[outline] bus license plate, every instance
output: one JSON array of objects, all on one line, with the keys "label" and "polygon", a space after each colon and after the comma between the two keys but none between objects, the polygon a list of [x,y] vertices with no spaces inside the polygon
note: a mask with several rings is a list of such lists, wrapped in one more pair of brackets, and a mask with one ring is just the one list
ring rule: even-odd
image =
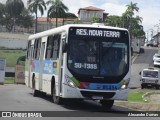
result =
[{"label": "bus license plate", "polygon": [[92,99],[102,100],[103,98],[103,96],[92,96]]}]

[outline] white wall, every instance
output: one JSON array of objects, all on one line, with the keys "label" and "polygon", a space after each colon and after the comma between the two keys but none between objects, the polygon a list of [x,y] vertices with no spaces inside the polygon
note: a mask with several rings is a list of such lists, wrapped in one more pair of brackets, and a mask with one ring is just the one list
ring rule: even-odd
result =
[{"label": "white wall", "polygon": [[0,35],[0,49],[4,48],[9,49],[26,49],[27,41],[29,35],[27,34],[15,34],[11,33],[1,32]]},{"label": "white wall", "polygon": [[13,49],[26,49],[27,41],[27,40],[13,39],[8,39],[0,38],[0,48]]},{"label": "white wall", "polygon": [[80,20],[83,21],[91,21],[93,17],[102,18],[103,21],[103,11],[90,11],[84,10],[80,10]]}]

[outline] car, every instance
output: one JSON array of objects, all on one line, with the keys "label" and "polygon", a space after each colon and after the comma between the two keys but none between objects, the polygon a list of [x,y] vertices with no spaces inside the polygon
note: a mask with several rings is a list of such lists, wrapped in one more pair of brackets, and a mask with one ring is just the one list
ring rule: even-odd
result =
[{"label": "car", "polygon": [[159,59],[160,59],[160,54],[159,53],[155,53],[153,57],[153,63],[154,61],[154,60]]},{"label": "car", "polygon": [[160,58],[156,58],[153,63],[153,64],[156,68],[157,65],[159,68],[160,64]]},{"label": "car", "polygon": [[159,70],[156,69],[152,67],[153,68],[146,68],[144,69],[139,73],[140,77],[141,85],[141,89],[143,89],[149,87],[156,87],[154,88],[159,89],[160,85],[160,80],[159,79],[160,77]]}]

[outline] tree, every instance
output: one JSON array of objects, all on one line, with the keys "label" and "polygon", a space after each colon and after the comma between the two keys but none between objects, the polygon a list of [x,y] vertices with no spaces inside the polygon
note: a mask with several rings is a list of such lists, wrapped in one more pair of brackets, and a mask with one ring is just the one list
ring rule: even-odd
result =
[{"label": "tree", "polygon": [[21,14],[20,14],[16,24],[20,26],[23,26],[25,28],[29,28],[33,26],[34,18],[30,15],[28,10],[26,9],[24,9]]},{"label": "tree", "polygon": [[1,3],[0,4],[0,18],[2,18],[5,12],[5,5]]},{"label": "tree", "polygon": [[66,13],[65,13],[63,17],[63,24],[64,26],[65,19],[70,18],[74,19],[72,18],[79,18],[73,13],[68,13],[70,12]]},{"label": "tree", "polygon": [[10,15],[11,19],[13,19],[13,20],[14,32],[15,30],[15,26],[16,20],[23,10],[24,8],[24,4],[22,0],[7,0],[6,3],[6,10],[9,15]]},{"label": "tree", "polygon": [[94,17],[91,19],[91,23],[99,23],[100,19],[98,17]]},{"label": "tree", "polygon": [[126,5],[127,9],[126,11],[130,11],[132,16],[134,15],[134,11],[138,12],[139,10],[138,6],[137,8],[137,3],[133,3],[131,2],[130,4]]},{"label": "tree", "polygon": [[4,24],[3,20],[5,19],[3,19],[5,14],[5,5],[1,3],[0,4],[0,25],[4,25]]},{"label": "tree", "polygon": [[136,18],[132,18],[132,30],[131,31],[133,39],[134,38],[144,36],[143,26],[141,25],[142,21],[142,18],[138,16],[134,17]]},{"label": "tree", "polygon": [[68,12],[67,14],[66,12],[66,18],[79,18],[73,13]]},{"label": "tree", "polygon": [[44,14],[44,10],[46,10],[46,5],[44,1],[45,0],[30,0],[28,1],[29,7],[28,8],[31,12],[36,14],[36,18],[35,29],[35,33],[37,33],[37,15],[39,9],[40,12],[42,16]]},{"label": "tree", "polygon": [[116,27],[123,27],[129,30],[131,38],[135,38],[144,36],[143,26],[141,25],[143,18],[139,16],[134,17],[136,16],[134,16],[134,12],[138,12],[139,10],[138,6],[137,8],[137,3],[133,3],[131,2],[128,6],[127,4],[127,8],[126,11],[121,15],[123,16],[118,16],[112,15],[114,16],[108,16],[106,20],[107,25],[113,26]]},{"label": "tree", "polygon": [[111,15],[113,16],[108,16],[106,21],[107,25],[113,26],[116,27],[122,27],[123,26],[122,17],[120,16]]},{"label": "tree", "polygon": [[64,5],[62,1],[60,0],[50,0],[46,2],[47,5],[51,5],[48,11],[47,16],[49,18],[56,18],[56,28],[58,25],[57,24],[58,18],[65,18],[66,12],[68,11],[68,7]]},{"label": "tree", "polygon": [[137,8],[137,3],[132,3],[132,2],[129,4],[125,6],[127,7],[126,14],[130,15],[129,16],[129,24],[128,28],[130,32],[132,38],[132,31],[131,33],[132,27],[132,19],[134,15],[134,12],[138,12],[139,10],[138,6]]}]

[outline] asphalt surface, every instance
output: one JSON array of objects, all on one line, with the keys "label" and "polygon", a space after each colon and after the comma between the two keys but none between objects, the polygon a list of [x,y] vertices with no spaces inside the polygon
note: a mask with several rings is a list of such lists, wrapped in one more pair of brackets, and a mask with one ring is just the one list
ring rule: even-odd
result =
[{"label": "asphalt surface", "polygon": [[141,82],[140,84],[140,79],[139,72],[143,70],[144,68],[153,67],[153,55],[158,52],[158,49],[153,47],[143,47],[142,50],[143,48],[143,52],[139,54],[132,64],[131,69],[131,80],[129,86],[131,88],[140,88]]}]

